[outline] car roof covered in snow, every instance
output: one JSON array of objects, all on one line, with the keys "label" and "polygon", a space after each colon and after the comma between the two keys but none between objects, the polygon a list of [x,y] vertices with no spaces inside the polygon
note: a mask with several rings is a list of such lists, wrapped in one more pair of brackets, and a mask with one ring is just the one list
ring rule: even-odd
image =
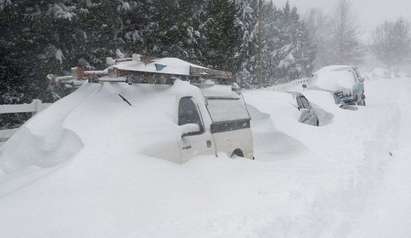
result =
[{"label": "car roof covered in snow", "polygon": [[344,65],[331,65],[333,66],[328,66],[321,69],[315,73],[310,87],[312,87],[330,91],[335,91],[345,89],[352,89],[356,82],[356,78],[353,72],[353,67]]},{"label": "car roof covered in snow", "polygon": [[190,76],[190,68],[193,67],[206,69],[205,67],[199,66],[177,58],[173,58],[169,57],[170,58],[159,58],[149,59],[145,61],[135,58],[132,59],[134,60],[121,62],[113,66],[113,68],[120,70],[136,72],[144,72],[162,74],[166,74],[186,76]]},{"label": "car roof covered in snow", "polygon": [[322,68],[316,72],[315,73],[315,74],[327,72],[334,71],[351,70],[353,69],[353,66],[345,65],[329,65],[331,66],[326,66]]},{"label": "car roof covered in snow", "polygon": [[233,91],[231,85],[214,85],[214,86],[206,88],[204,88],[201,90],[206,98],[226,98],[239,99],[240,97],[240,95]]}]

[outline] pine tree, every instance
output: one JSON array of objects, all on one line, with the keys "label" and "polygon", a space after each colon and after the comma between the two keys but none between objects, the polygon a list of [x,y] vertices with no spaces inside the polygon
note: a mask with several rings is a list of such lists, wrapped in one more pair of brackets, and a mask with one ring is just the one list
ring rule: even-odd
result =
[{"label": "pine tree", "polygon": [[237,3],[238,7],[237,16],[236,22],[240,28],[241,35],[242,37],[238,43],[239,65],[240,65],[236,75],[237,80],[240,86],[248,88],[253,87],[257,85],[256,70],[256,58],[257,46],[256,42],[258,7],[258,0],[244,0]]},{"label": "pine tree", "polygon": [[239,27],[235,24],[236,8],[234,1],[230,0],[210,0],[206,8],[205,13],[203,24],[200,26],[203,33],[202,46],[202,54],[204,58],[203,62],[208,66],[222,70],[235,71],[238,67],[238,56],[236,55],[238,43],[237,43],[239,36]]},{"label": "pine tree", "polygon": [[394,70],[394,68],[406,64],[409,59],[411,55],[411,40],[410,27],[409,23],[404,20],[400,18],[395,21],[391,22],[388,21],[377,27],[374,32],[372,42],[371,48],[373,53],[379,61],[383,63],[388,69]]},{"label": "pine tree", "polygon": [[74,54],[77,59],[85,59],[89,64],[98,68],[101,68],[105,66],[105,57],[115,56],[116,49],[120,49],[124,46],[124,42],[122,38],[123,27],[123,23],[121,18],[122,4],[121,0],[98,0],[91,3],[87,1],[84,3],[79,13],[79,30],[77,52]]},{"label": "pine tree", "polygon": [[334,24],[334,28],[332,32],[331,46],[334,50],[334,58],[331,64],[344,64],[355,65],[360,63],[363,54],[359,40],[359,36],[358,31],[353,19],[350,2],[347,0],[340,0],[337,7],[336,12],[336,18]]},{"label": "pine tree", "polygon": [[243,87],[254,87],[270,85],[279,79],[288,80],[310,73],[314,51],[305,27],[299,18],[298,12],[287,3],[284,8],[278,9],[271,3],[264,3],[259,0],[173,0],[169,1],[157,0],[41,0],[22,0],[20,1],[3,1],[0,7],[0,29],[3,34],[0,37],[0,94],[0,103],[16,103],[29,102],[36,97],[48,102],[54,100],[48,85],[47,74],[67,74],[71,67],[81,62],[100,68],[105,68],[105,58],[121,51],[128,55],[138,53],[160,57],[176,57],[215,68],[234,72],[237,79]]},{"label": "pine tree", "polygon": [[305,26],[307,30],[308,36],[311,41],[311,43],[315,45],[315,58],[313,67],[317,69],[328,65],[333,64],[334,60],[333,52],[334,50],[333,46],[334,44],[333,39],[331,39],[333,24],[332,20],[328,16],[324,15],[322,11],[317,9],[312,9],[305,20]]},{"label": "pine tree", "polygon": [[128,2],[128,7],[123,7],[121,16],[123,28],[123,33],[122,37],[124,41],[124,51],[129,53],[133,52],[148,55],[152,54],[154,34],[152,33],[157,31],[158,27],[158,22],[155,18],[156,14],[156,10],[153,5],[152,1],[148,0],[136,0]]},{"label": "pine tree", "polygon": [[201,37],[200,33],[198,30],[200,22],[199,17],[199,12],[204,4],[203,1],[191,1],[187,0],[169,1],[165,2],[160,0],[154,0],[154,9],[156,9],[155,17],[158,22],[158,27],[153,35],[153,40],[152,51],[156,56],[167,57],[172,56],[195,62],[199,62],[201,55],[199,48],[199,41]]},{"label": "pine tree", "polygon": [[262,22],[263,26],[263,75],[264,86],[268,86],[276,83],[280,81],[288,81],[312,74],[312,64],[315,57],[315,48],[312,43],[304,24],[300,19],[299,15],[296,8],[292,8],[288,2],[282,9],[276,8],[270,1],[264,5],[263,12],[263,18]]},{"label": "pine tree", "polygon": [[[52,97],[48,87],[48,82],[46,78],[47,72],[51,67],[59,68],[59,62],[56,57],[57,49],[52,47],[51,41],[47,34],[50,30],[50,8],[51,2],[45,1],[40,2],[29,0],[9,2],[1,7],[0,12],[0,43],[0,104],[30,103],[33,99],[38,98],[44,101],[52,101]],[[2,115],[0,118],[0,128],[14,126],[25,120],[28,115],[16,114]]]}]

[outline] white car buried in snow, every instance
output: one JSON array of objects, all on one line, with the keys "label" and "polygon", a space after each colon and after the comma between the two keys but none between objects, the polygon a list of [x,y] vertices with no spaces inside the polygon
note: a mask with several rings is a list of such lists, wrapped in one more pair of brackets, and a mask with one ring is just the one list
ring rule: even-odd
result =
[{"label": "white car buried in snow", "polygon": [[315,89],[327,91],[333,94],[336,104],[340,105],[343,108],[350,105],[356,105],[365,106],[366,103],[365,100],[364,77],[361,76],[357,68],[352,66],[338,65],[324,67],[316,72],[313,77],[309,87]]}]

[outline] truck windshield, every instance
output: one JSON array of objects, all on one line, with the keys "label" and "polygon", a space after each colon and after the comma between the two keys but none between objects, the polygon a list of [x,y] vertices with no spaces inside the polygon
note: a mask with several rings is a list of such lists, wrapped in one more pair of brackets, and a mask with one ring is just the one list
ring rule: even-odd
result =
[{"label": "truck windshield", "polygon": [[238,120],[249,119],[250,117],[246,108],[242,100],[237,98],[235,99],[228,98],[226,99],[208,99],[208,109],[211,115],[211,117],[214,122],[233,121]]}]

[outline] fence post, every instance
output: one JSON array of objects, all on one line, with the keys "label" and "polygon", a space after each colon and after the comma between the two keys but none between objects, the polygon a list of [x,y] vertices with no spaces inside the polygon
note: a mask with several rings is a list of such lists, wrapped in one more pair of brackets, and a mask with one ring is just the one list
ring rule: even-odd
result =
[{"label": "fence post", "polygon": [[38,99],[34,99],[32,102],[33,105],[34,103],[34,112],[31,114],[34,115],[41,110],[42,101]]}]

